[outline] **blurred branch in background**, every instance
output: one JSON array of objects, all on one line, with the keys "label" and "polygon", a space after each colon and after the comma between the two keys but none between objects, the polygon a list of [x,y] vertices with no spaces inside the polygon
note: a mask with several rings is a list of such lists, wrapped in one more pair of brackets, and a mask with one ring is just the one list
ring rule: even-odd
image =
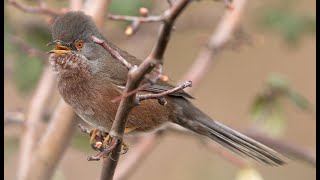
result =
[{"label": "blurred branch in background", "polygon": [[15,0],[7,0],[9,4],[10,4],[20,10],[26,13],[29,13],[42,14],[54,17],[56,17],[64,13],[63,11],[58,11],[50,9],[45,2],[41,1],[40,2],[38,6],[29,6],[22,3],[18,2]]},{"label": "blurred branch in background", "polygon": [[39,133],[39,129],[42,119],[43,119],[46,106],[50,99],[53,92],[56,80],[56,77],[54,73],[51,69],[51,67],[46,67],[43,72],[30,104],[28,112],[26,117],[27,117],[23,127],[24,127],[20,142],[20,161],[17,174],[19,179],[25,179],[27,173],[30,166],[31,158],[32,160],[32,155],[36,147],[41,136]]}]

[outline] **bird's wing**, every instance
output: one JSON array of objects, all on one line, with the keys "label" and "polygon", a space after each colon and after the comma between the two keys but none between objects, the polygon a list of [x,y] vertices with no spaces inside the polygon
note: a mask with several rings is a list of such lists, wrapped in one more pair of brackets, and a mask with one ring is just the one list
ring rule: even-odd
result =
[{"label": "bird's wing", "polygon": [[[161,93],[165,91],[169,90],[176,87],[167,82],[159,81],[156,84],[146,88],[142,91],[152,92],[150,93]],[[123,50],[118,47],[110,42],[108,42],[112,48],[117,50],[121,55],[122,56],[130,63],[134,65],[139,65],[143,62],[141,60],[135,57]],[[122,78],[110,80],[112,81],[120,87],[123,87],[120,89],[123,89],[126,83],[127,78],[125,77],[127,76],[123,76]],[[193,99],[193,97],[182,90],[178,91],[177,91],[170,94],[171,96],[175,96],[180,97],[189,98]],[[125,74],[128,72],[122,72]]]}]

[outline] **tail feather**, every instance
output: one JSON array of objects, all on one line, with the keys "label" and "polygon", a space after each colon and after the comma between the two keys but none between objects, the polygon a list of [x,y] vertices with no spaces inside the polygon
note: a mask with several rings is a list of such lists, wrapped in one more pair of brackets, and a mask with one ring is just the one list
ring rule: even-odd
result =
[{"label": "tail feather", "polygon": [[269,165],[274,166],[281,165],[285,164],[285,162],[282,155],[262,144],[234,130],[218,122],[213,120],[191,104],[191,103],[186,100],[181,98],[178,103],[181,107],[182,115],[178,117],[175,123],[193,131],[206,136],[232,151],[242,156],[246,156],[263,163]]}]

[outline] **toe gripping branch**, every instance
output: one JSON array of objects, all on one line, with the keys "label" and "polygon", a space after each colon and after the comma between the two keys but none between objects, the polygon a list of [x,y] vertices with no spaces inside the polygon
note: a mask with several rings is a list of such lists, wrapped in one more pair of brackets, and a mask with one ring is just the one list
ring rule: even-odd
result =
[{"label": "toe gripping branch", "polygon": [[[90,135],[90,144],[93,150],[100,151],[99,153],[93,156],[90,156],[86,159],[89,161],[99,161],[103,156],[103,158],[107,158],[108,156],[111,158],[110,154],[119,142],[119,140],[110,136],[108,133],[101,131],[100,130],[95,128],[91,130],[90,130],[82,125],[80,124],[79,123],[79,128],[84,132]],[[124,154],[129,150],[127,143],[126,144],[123,140],[122,145],[122,149],[124,151],[119,153]]]}]

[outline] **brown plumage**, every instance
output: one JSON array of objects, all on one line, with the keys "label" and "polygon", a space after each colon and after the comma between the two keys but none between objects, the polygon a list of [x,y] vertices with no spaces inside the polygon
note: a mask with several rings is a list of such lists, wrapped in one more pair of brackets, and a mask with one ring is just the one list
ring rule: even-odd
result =
[{"label": "brown plumage", "polygon": [[[53,35],[55,50],[50,51],[50,61],[54,69],[58,74],[58,89],[63,98],[75,111],[83,120],[95,127],[108,132],[112,125],[119,103],[112,103],[111,100],[120,95],[126,82],[128,70],[121,63],[113,58],[105,49],[93,42],[91,38],[93,35],[106,41],[126,59],[132,64],[139,65],[142,61],[117,47],[107,40],[100,34],[91,18],[85,15],[81,12],[69,12],[56,20],[53,26]],[[258,161],[271,165],[281,165],[285,163],[279,154],[271,149],[213,120],[193,105],[187,99],[192,97],[183,91],[179,91],[165,97],[168,103],[164,106],[160,105],[157,100],[148,100],[144,101],[133,109],[129,115],[128,122],[126,127],[135,129],[131,133],[146,132],[155,130],[165,123],[172,122],[180,125],[195,132],[208,137],[234,152],[245,157],[250,157]],[[160,82],[155,85],[138,93],[159,93],[174,87],[166,82]]]}]

